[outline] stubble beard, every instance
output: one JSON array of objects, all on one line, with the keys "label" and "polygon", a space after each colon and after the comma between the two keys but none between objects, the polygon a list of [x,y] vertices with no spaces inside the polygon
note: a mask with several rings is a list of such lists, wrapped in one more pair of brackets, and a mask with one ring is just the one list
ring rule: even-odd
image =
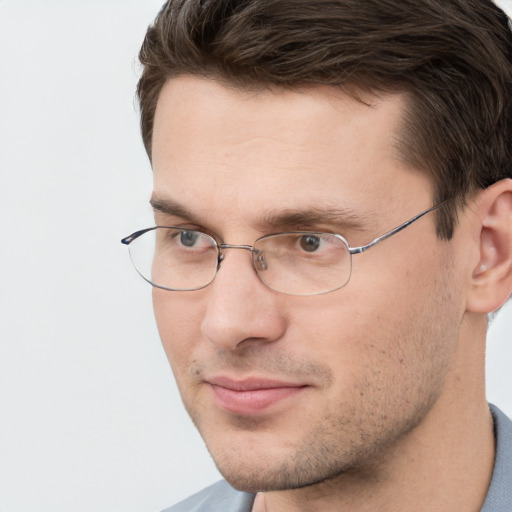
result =
[{"label": "stubble beard", "polygon": [[[350,411],[346,404],[342,404],[336,416],[325,416],[296,443],[297,448],[286,457],[273,457],[272,453],[254,458],[247,457],[243,446],[235,446],[222,450],[217,449],[216,443],[208,443],[208,436],[205,437],[206,444],[219,470],[224,477],[234,488],[248,492],[265,492],[297,489],[346,478],[364,478],[372,480],[380,478],[380,469],[389,457],[391,448],[413,431],[415,427],[421,423],[437,398],[432,395],[414,409],[409,416],[392,422],[381,414],[368,410],[364,415],[359,411]],[[251,421],[241,417],[238,422],[239,427],[251,428]],[[357,422],[350,418],[360,418]]]},{"label": "stubble beard", "polygon": [[[201,416],[194,407],[187,406],[187,410],[202,436],[211,455],[224,478],[235,488],[248,492],[269,492],[303,488],[324,482],[329,483],[346,478],[379,478],[380,469],[390,455],[391,448],[406,437],[420,424],[431,409],[441,392],[443,377],[441,372],[436,375],[412,376],[420,385],[412,394],[410,389],[392,393],[394,398],[381,389],[377,392],[369,383],[365,388],[359,386],[349,394],[360,399],[339,403],[320,418],[316,418],[313,425],[298,439],[294,441],[294,448],[287,451],[287,455],[274,456],[273,451],[266,451],[265,442],[251,454],[254,448],[230,440],[227,433],[230,429],[226,426],[225,440],[221,443],[202,426]],[[232,432],[257,432],[262,424],[254,417],[231,417]],[[303,428],[305,421],[297,423],[297,429]]]}]

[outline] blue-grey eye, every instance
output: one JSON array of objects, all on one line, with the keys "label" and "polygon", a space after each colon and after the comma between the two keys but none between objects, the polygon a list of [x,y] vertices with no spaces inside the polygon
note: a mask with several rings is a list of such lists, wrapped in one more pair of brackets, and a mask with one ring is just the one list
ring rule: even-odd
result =
[{"label": "blue-grey eye", "polygon": [[180,234],[180,241],[183,246],[189,247],[193,247],[196,243],[199,237],[199,233],[192,231],[182,231]]},{"label": "blue-grey eye", "polygon": [[300,238],[300,245],[303,250],[307,252],[315,252],[319,247],[321,242],[319,237],[314,235],[305,235]]}]

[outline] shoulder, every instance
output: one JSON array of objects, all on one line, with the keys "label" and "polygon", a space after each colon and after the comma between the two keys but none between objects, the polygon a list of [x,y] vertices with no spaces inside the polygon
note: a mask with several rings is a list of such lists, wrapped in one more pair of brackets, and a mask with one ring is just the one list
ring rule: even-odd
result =
[{"label": "shoulder", "polygon": [[481,512],[507,512],[512,511],[512,421],[501,411],[496,406],[490,406],[494,422],[496,445],[496,449],[495,464],[487,496]]},{"label": "shoulder", "polygon": [[220,481],[191,496],[183,501],[161,512],[250,512],[254,501],[254,495],[235,490],[225,481]]}]

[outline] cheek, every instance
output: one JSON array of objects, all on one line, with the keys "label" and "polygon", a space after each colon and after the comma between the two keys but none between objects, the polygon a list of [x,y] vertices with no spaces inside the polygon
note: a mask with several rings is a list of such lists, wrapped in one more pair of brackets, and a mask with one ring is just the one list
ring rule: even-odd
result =
[{"label": "cheek", "polygon": [[[436,233],[432,232],[415,238],[402,236],[409,233],[398,234],[396,239],[384,240],[381,245],[367,252],[353,257],[353,275],[348,288],[354,297],[353,305],[357,316],[363,318],[367,326],[414,322],[416,316],[428,316],[432,310],[436,310],[436,303],[457,300],[457,282],[454,270],[453,255],[448,251],[448,247],[436,241]],[[424,243],[425,238],[433,243]],[[454,293],[449,296],[448,291]]]}]

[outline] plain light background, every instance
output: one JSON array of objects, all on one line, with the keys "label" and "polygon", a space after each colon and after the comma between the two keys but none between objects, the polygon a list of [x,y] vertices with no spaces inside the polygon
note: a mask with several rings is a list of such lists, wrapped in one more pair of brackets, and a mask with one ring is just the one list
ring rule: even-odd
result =
[{"label": "plain light background", "polygon": [[[197,433],[182,408],[154,323],[148,286],[133,270],[120,238],[152,223],[147,203],[151,188],[151,171],[140,140],[134,94],[138,71],[136,56],[146,29],[160,7],[162,0],[0,0],[0,511],[5,512],[155,512],[218,479],[218,475]],[[512,309],[509,304],[490,328],[488,363],[488,397],[512,416]],[[501,2],[512,12],[512,1]]]}]

